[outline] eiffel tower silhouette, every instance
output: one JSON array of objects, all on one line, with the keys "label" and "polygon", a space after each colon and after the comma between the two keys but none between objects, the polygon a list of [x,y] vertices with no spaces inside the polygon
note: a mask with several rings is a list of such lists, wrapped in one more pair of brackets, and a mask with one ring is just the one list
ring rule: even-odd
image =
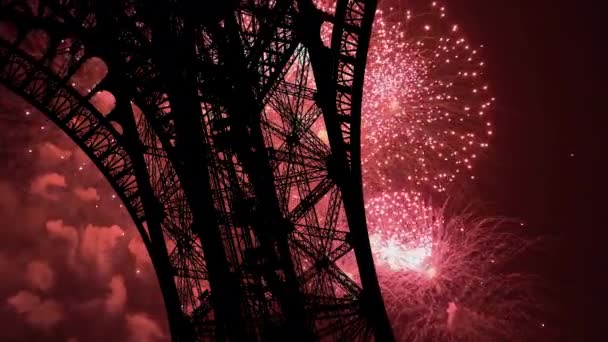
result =
[{"label": "eiffel tower silhouette", "polygon": [[173,341],[231,340],[300,341],[392,341],[393,337],[378,284],[369,242],[363,203],[360,158],[361,99],[368,44],[377,1],[373,0],[338,0],[335,6],[322,6],[310,0],[242,0],[238,1],[150,0],[9,0],[0,2],[0,83],[41,111],[76,142],[108,180],[128,210],[152,259],[167,311]]}]

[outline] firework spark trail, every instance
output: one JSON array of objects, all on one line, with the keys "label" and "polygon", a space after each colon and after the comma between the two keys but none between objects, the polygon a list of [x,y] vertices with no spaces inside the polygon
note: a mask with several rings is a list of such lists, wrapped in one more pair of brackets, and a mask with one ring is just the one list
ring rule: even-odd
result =
[{"label": "firework spark trail", "polygon": [[[492,134],[492,126],[487,117],[494,101],[489,93],[483,72],[484,63],[477,48],[469,43],[458,26],[449,21],[445,7],[433,2],[429,11],[420,13],[399,10],[377,11],[371,39],[366,70],[362,114],[362,163],[370,239],[389,314],[397,337],[403,341],[502,341],[523,340],[525,334],[540,327],[533,318],[538,311],[535,278],[524,274],[504,271],[505,264],[522,253],[531,244],[516,231],[518,226],[502,220],[488,219],[469,213],[447,216],[445,212],[425,203],[422,198],[447,191],[450,183],[469,176],[474,163],[488,145],[487,141]],[[342,267],[351,275],[356,271],[346,262]]]},{"label": "firework spark trail", "polygon": [[483,77],[483,62],[480,58],[478,49],[470,44],[460,31],[459,27],[448,20],[445,8],[434,3],[428,12],[418,13],[391,10],[377,12],[369,49],[365,80],[362,116],[362,161],[366,191],[378,191],[406,189],[431,190],[442,193],[461,174],[471,170],[473,163],[487,145],[487,137],[492,134],[491,124],[486,117],[493,101],[488,92],[488,86]]},{"label": "firework spark trail", "polygon": [[540,329],[533,318],[540,308],[535,303],[536,285],[533,277],[527,275],[503,270],[504,266],[532,245],[516,231],[521,226],[505,220],[480,218],[471,212],[447,217],[443,209],[436,209],[424,203],[419,194],[396,192],[369,199],[366,204],[371,241],[387,307],[396,335],[403,341],[506,341],[521,340],[534,329]]}]

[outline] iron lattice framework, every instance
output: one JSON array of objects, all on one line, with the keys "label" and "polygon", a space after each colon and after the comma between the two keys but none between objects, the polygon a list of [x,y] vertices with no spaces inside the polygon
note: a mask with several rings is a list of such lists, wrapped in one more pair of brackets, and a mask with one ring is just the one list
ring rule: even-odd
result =
[{"label": "iron lattice framework", "polygon": [[[374,0],[339,0],[334,8],[319,9],[311,0],[238,0],[222,2],[184,1],[2,0],[0,10],[0,82],[41,110],[83,149],[112,185],[125,204],[137,226],[154,264],[166,306],[173,340],[316,340],[343,341],[368,340],[389,341],[393,339],[375,273],[365,222],[360,169],[360,109],[367,47],[376,6]],[[103,65],[108,71],[86,89],[80,81],[83,68],[90,64]],[[102,110],[95,99],[101,97],[114,103],[110,110]],[[349,275],[342,269],[349,264],[359,271]]]}]

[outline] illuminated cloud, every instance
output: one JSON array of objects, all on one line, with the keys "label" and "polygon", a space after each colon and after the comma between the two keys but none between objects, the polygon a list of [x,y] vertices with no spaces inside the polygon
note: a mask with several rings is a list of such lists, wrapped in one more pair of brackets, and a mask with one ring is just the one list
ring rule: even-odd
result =
[{"label": "illuminated cloud", "polygon": [[134,256],[135,260],[136,267],[139,268],[147,264],[151,263],[150,257],[144,244],[139,236],[133,238],[129,241],[128,248],[129,252]]},{"label": "illuminated cloud", "polygon": [[49,174],[44,174],[37,177],[33,180],[30,186],[30,192],[41,196],[50,200],[57,200],[58,198],[57,194],[51,193],[49,188],[55,187],[56,188],[63,188],[68,187],[64,176],[57,173],[47,173]]},{"label": "illuminated cloud", "polygon": [[83,201],[88,202],[92,202],[97,201],[101,198],[100,197],[96,188],[90,187],[76,187],[73,192],[76,196],[77,197]]},{"label": "illuminated cloud", "polygon": [[[25,111],[36,111],[23,101],[15,98],[11,107],[0,105],[9,114],[31,122],[31,127],[3,126],[7,134],[0,137],[0,146],[7,148],[3,153],[3,171],[0,177],[0,215],[3,225],[0,232],[0,302],[0,318],[6,323],[0,341],[58,341],[62,342],[137,341],[169,341],[163,318],[157,318],[162,310],[162,298],[155,283],[135,277],[134,263],[141,265],[149,261],[143,245],[134,243],[127,249],[131,236],[124,238],[122,227],[131,227],[132,223],[120,201],[108,201],[114,193],[90,159],[40,113],[26,116]],[[0,86],[0,102],[7,102],[7,91]],[[109,104],[105,95],[95,97],[105,105]],[[129,327],[127,331],[127,313],[139,313],[130,316]],[[137,285],[137,292],[129,291]],[[148,332],[136,331],[147,328]],[[104,209],[95,209],[97,204]],[[100,197],[103,203],[96,202]]]},{"label": "illuminated cloud", "polygon": [[52,220],[46,222],[46,229],[50,236],[54,238],[62,240],[68,245],[67,252],[68,263],[72,266],[76,266],[76,255],[79,238],[78,233],[75,227],[71,226],[65,225],[62,220]]},{"label": "illuminated cloud", "polygon": [[53,287],[54,283],[54,273],[48,263],[38,260],[36,260],[29,263],[26,268],[26,279],[28,283],[32,288],[41,290],[46,291]]},{"label": "illuminated cloud", "polygon": [[27,321],[31,324],[37,327],[44,329],[50,329],[64,318],[64,316],[61,303],[51,299],[42,301],[38,307],[27,315]]},{"label": "illuminated cloud", "polygon": [[73,268],[82,265],[82,261],[96,265],[96,270],[103,274],[107,274],[111,271],[113,250],[124,235],[124,231],[118,225],[104,226],[86,225],[84,229],[77,230],[75,227],[67,225],[61,220],[52,220],[46,222],[46,229],[50,236],[64,241],[68,246],[68,262]]},{"label": "illuminated cloud", "polygon": [[107,91],[100,91],[94,95],[91,99],[91,103],[98,109],[100,113],[106,115],[111,112],[114,108],[116,104],[115,98],[114,98],[113,94]]},{"label": "illuminated cloud", "polygon": [[40,303],[40,298],[36,295],[28,291],[23,290],[19,292],[15,295],[7,299],[8,304],[12,305],[17,312],[17,313],[22,314],[30,312],[36,308]]},{"label": "illuminated cloud", "polygon": [[44,162],[51,163],[56,163],[59,161],[67,159],[71,157],[73,151],[63,149],[52,143],[47,141],[39,145],[39,154],[41,158]]},{"label": "illuminated cloud", "polygon": [[86,260],[95,264],[100,272],[105,274],[110,272],[111,266],[112,249],[116,246],[118,242],[123,235],[123,231],[119,226],[115,225],[108,227],[90,225],[89,223],[85,228],[81,235],[79,250],[81,256]]},{"label": "illuminated cloud", "polygon": [[89,163],[90,163],[90,159],[82,149],[75,149],[73,155],[73,159],[76,165],[83,165]]},{"label": "illuminated cloud", "polygon": [[50,235],[54,236],[63,240],[67,242],[72,246],[76,246],[78,242],[78,234],[76,228],[72,226],[64,225],[63,220],[51,220],[46,222],[46,228]]},{"label": "illuminated cloud", "polygon": [[28,291],[23,290],[12,296],[7,299],[7,303],[15,309],[20,315],[24,316],[25,320],[34,327],[39,329],[48,330],[54,326],[64,318],[62,307],[60,303],[52,299],[44,300],[37,295]]},{"label": "illuminated cloud", "polygon": [[136,313],[132,314],[127,314],[126,321],[127,319],[127,327],[129,334],[129,342],[152,342],[164,339],[164,335],[161,329],[157,323],[144,313]]},{"label": "illuminated cloud", "polygon": [[119,313],[123,311],[127,300],[127,290],[125,285],[124,278],[120,275],[116,275],[112,277],[109,286],[110,292],[104,302],[105,308],[108,313],[114,314]]}]

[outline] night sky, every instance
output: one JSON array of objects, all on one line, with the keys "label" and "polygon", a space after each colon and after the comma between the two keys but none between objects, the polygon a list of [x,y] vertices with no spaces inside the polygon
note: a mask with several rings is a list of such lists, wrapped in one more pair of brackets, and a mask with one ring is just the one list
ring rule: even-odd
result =
[{"label": "night sky", "polygon": [[0,319],[3,323],[0,332],[0,341],[120,341],[147,342],[168,340],[168,330],[161,296],[147,252],[127,213],[105,179],[73,142],[36,110],[4,88],[0,86],[0,150],[2,161],[0,172],[0,214],[2,218],[0,233]]},{"label": "night sky", "polygon": [[497,130],[490,159],[485,160],[478,168],[480,175],[479,190],[481,197],[509,215],[523,218],[531,229],[543,236],[547,248],[539,257],[525,260],[526,266],[541,271],[551,288],[555,314],[553,324],[561,341],[600,341],[600,332],[605,333],[605,307],[600,299],[605,296],[606,261],[605,184],[606,168],[602,164],[607,124],[603,99],[606,89],[605,47],[601,44],[606,40],[601,22],[601,12],[594,1],[529,1],[523,0],[501,1],[461,0],[452,2],[451,8],[475,40],[484,42],[489,78],[497,95],[500,109],[495,117]]},{"label": "night sky", "polygon": [[[603,119],[606,87],[604,41],[600,10],[594,1],[498,0],[454,0],[448,3],[451,13],[475,42],[483,42],[489,80],[498,101],[494,116],[496,131],[490,154],[476,168],[478,197],[495,213],[525,220],[531,236],[543,238],[544,250],[520,260],[522,267],[541,274],[549,288],[547,295],[551,311],[546,324],[558,341],[601,341],[600,332],[605,331],[606,308],[600,298],[605,297],[606,233],[604,177],[608,174],[602,164],[603,149],[608,123]],[[152,269],[126,213],[112,197],[110,188],[72,143],[32,108],[0,88],[0,211],[3,226],[0,233],[0,341],[165,341],[168,335],[161,299]],[[30,124],[18,124],[5,118],[16,115]]]}]

